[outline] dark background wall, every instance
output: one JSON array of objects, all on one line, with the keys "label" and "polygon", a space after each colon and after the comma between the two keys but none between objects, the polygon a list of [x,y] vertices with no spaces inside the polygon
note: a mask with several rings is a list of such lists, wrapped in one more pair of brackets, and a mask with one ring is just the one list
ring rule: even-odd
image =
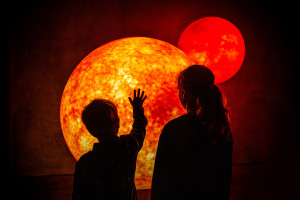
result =
[{"label": "dark background wall", "polygon": [[263,163],[276,163],[280,173],[284,171],[290,171],[299,159],[299,148],[296,124],[299,119],[296,80],[299,66],[296,62],[297,34],[298,28],[296,22],[296,4],[290,2],[234,1],[159,0],[129,1],[122,0],[112,1],[55,1],[11,3],[7,8],[10,12],[6,16],[9,22],[8,53],[8,72],[9,93],[4,110],[9,116],[9,125],[4,137],[9,145],[9,152],[7,156],[7,163],[12,174],[20,176],[32,176],[66,174],[70,174],[74,172],[75,161],[65,143],[60,127],[59,114],[60,100],[64,87],[71,73],[79,62],[90,52],[101,45],[116,39],[132,36],[143,36],[156,38],[176,45],[181,33],[187,25],[197,19],[207,16],[215,16],[222,17],[230,21],[238,27],[244,37],[246,48],[245,62],[239,72],[230,80],[219,85],[227,99],[232,114],[231,121],[234,141],[233,164]]}]

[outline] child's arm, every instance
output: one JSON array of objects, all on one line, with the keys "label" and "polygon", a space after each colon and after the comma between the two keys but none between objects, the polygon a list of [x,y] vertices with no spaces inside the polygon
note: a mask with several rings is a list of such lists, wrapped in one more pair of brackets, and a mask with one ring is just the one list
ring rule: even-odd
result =
[{"label": "child's arm", "polygon": [[134,121],[130,135],[133,136],[136,141],[137,141],[138,149],[139,151],[142,147],[143,143],[145,137],[146,131],[147,120],[144,114],[143,103],[147,97],[147,95],[144,96],[144,92],[143,90],[141,94],[139,88],[138,91],[134,90],[134,96],[133,101],[130,96],[129,99],[129,100],[133,108],[133,115]]}]

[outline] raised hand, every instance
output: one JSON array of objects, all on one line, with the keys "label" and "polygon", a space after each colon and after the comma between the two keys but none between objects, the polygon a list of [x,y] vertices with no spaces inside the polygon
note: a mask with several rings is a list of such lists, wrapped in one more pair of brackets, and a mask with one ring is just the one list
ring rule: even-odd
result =
[{"label": "raised hand", "polygon": [[133,108],[134,107],[140,107],[144,104],[143,103],[147,97],[147,95],[144,96],[144,92],[143,90],[141,94],[140,91],[140,89],[138,89],[137,93],[135,89],[134,92],[134,97],[132,101],[131,97],[128,97],[130,102]]}]

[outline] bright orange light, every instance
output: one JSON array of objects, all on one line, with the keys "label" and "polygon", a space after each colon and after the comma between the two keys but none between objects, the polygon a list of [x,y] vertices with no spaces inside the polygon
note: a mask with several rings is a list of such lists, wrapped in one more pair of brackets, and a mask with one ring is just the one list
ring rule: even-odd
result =
[{"label": "bright orange light", "polygon": [[245,54],[245,46],[244,41],[242,35],[238,29],[230,22],[222,18],[216,17],[206,17],[197,20],[190,24],[182,33],[178,42],[178,47],[181,49],[197,64],[205,65],[212,70],[215,76],[215,84],[220,83],[225,81],[229,79],[237,73],[241,66],[243,62]]},{"label": "bright orange light", "polygon": [[140,88],[145,91],[148,96],[144,104],[145,114],[148,120],[147,133],[143,147],[138,156],[135,180],[137,189],[144,189],[151,188],[151,183],[156,152],[159,136],[164,125],[172,119],[184,113],[184,111],[179,101],[177,93],[177,77],[180,71],[194,63],[182,51],[170,44],[156,39],[141,37],[134,37],[132,38],[125,38],[108,43],[96,49],[87,56],[80,62],[71,75],[65,87],[62,97],[60,111],[60,115],[61,125],[64,137],[69,148],[76,160],[82,155],[93,148],[93,143],[98,141],[90,135],[83,124],[81,120],[82,109],[94,99],[99,98],[107,99],[113,101],[117,106],[120,119],[120,127],[119,134],[129,134],[133,122],[132,115],[132,109],[127,97],[132,95],[133,89]]}]

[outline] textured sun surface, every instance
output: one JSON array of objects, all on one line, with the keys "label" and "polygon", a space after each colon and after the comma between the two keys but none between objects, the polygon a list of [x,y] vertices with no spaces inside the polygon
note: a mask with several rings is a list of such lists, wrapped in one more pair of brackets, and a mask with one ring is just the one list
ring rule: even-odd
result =
[{"label": "textured sun surface", "polygon": [[119,135],[130,133],[133,121],[132,116],[132,108],[128,100],[128,96],[132,96],[134,89],[141,88],[148,96],[144,104],[145,114],[148,120],[148,125],[146,131],[146,136],[143,147],[138,155],[135,181],[137,189],[146,189],[151,188],[151,183],[157,146],[160,134],[163,127],[168,121],[177,117],[184,113],[183,109],[178,98],[177,83],[177,79],[179,72],[193,63],[187,55],[173,45],[167,43],[156,39],[141,37],[134,37],[116,40],[99,47],[86,56],[78,65],[72,73],[66,85],[61,99],[60,116],[62,130],[66,142],[71,152],[77,161],[84,153],[91,150],[94,143],[98,141],[89,134],[81,120],[81,116],[83,108],[96,98],[108,99],[116,104],[120,120],[120,126]]},{"label": "textured sun surface", "polygon": [[244,41],[242,35],[238,29],[230,22],[222,18],[216,17],[205,17],[197,20],[193,22],[184,30],[179,39],[178,43],[178,47],[182,50],[197,64],[204,65],[212,70],[215,76],[215,84],[220,83],[225,81],[229,79],[237,73],[241,66],[243,62],[245,54],[245,46]]}]

